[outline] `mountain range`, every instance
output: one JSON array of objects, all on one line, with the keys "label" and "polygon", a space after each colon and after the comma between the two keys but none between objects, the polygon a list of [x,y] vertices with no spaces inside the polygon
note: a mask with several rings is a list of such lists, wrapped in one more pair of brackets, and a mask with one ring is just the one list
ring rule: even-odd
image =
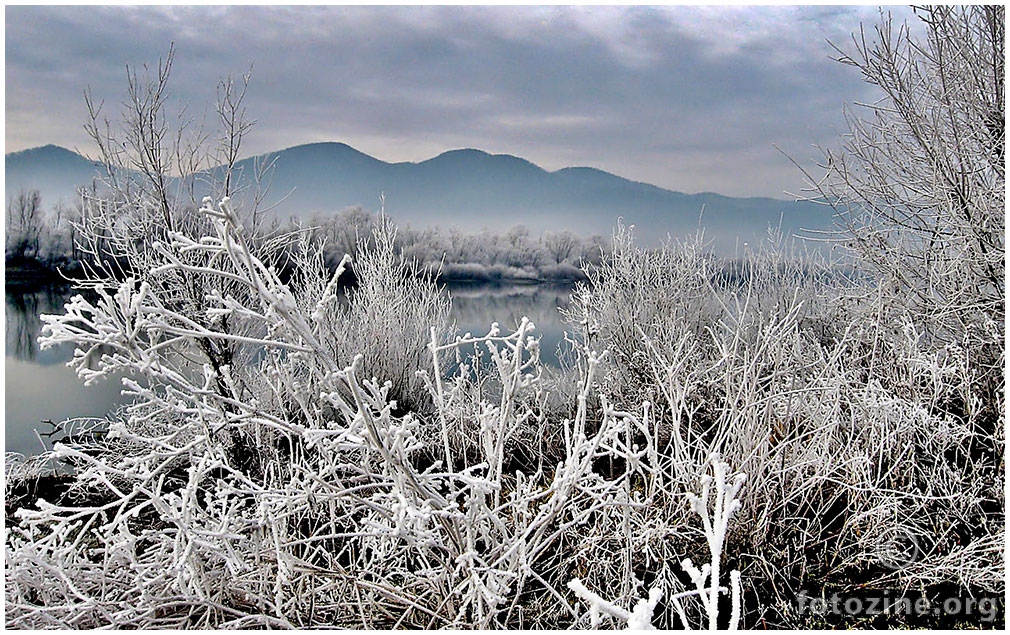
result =
[{"label": "mountain range", "polygon": [[[549,172],[522,158],[472,149],[451,150],[425,161],[390,163],[372,157],[342,143],[314,143],[246,159],[236,165],[241,174],[252,174],[256,166],[273,162],[267,203],[275,203],[273,211],[282,220],[331,214],[355,205],[376,211],[384,195],[386,212],[399,224],[415,227],[455,226],[464,231],[490,230],[500,232],[521,223],[535,232],[567,229],[584,236],[593,234],[610,235],[619,218],[636,226],[635,235],[641,243],[652,247],[669,236],[678,237],[698,229],[700,221],[717,252],[732,252],[738,243],[762,239],[769,226],[781,226],[785,234],[802,234],[832,227],[831,209],[811,202],[781,200],[759,197],[739,198],[710,193],[686,194],[627,179],[593,168],[575,167]],[[22,188],[39,188],[46,208],[57,202],[72,203],[77,185],[89,185],[100,173],[103,166],[65,148],[51,145],[5,155],[6,197]]]}]

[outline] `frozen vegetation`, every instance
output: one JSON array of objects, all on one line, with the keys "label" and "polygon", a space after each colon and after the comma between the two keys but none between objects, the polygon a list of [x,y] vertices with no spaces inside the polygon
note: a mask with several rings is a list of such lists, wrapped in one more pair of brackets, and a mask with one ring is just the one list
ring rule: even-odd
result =
[{"label": "frozen vegetation", "polygon": [[[441,281],[472,282],[569,282],[585,279],[584,269],[597,266],[607,253],[607,243],[598,236],[583,238],[567,230],[534,235],[524,225],[516,225],[503,235],[488,232],[464,233],[454,228],[446,229],[432,227],[421,230],[401,227],[396,234],[394,250],[408,259],[416,262],[418,273],[435,276]],[[308,224],[314,237],[325,242],[324,257],[332,267],[346,254],[354,254],[362,237],[364,246],[370,244],[372,231],[380,221],[380,215],[355,207],[327,217],[313,217]]]},{"label": "frozen vegetation", "polygon": [[[1004,142],[1001,68],[984,67],[985,51],[1002,51],[1002,7],[926,11],[930,40],[917,49],[885,23],[874,46],[856,44],[850,61],[884,88],[906,78],[855,130],[842,151],[827,156],[819,193],[841,213],[846,268],[796,255],[776,232],[730,268],[707,255],[702,234],[647,251],[621,226],[596,266],[587,267],[564,317],[570,327],[563,370],[545,369],[534,323],[456,336],[448,319],[450,299],[390,222],[379,218],[338,261],[318,232],[259,232],[255,211],[234,207],[226,181],[191,214],[173,203],[152,176],[137,195],[89,201],[78,245],[92,261],[64,314],[44,316],[43,346],[74,343],[73,365],[86,383],[119,373],[132,402],[107,423],[75,422],[75,439],[34,460],[6,459],[7,494],[39,480],[44,461],[61,460],[74,473],[8,507],[5,546],[6,626],[14,628],[272,628],[276,627],[645,628],[823,627],[829,618],[797,610],[797,596],[896,589],[1001,595],[1004,591]],[[872,625],[924,624],[900,615],[880,618]],[[356,289],[341,289],[350,267],[358,279]],[[132,78],[141,106],[146,85]]]},{"label": "frozen vegetation", "polygon": [[[596,266],[605,255],[607,244],[599,235],[584,238],[565,230],[534,235],[520,223],[502,235],[489,232],[465,233],[455,228],[430,227],[423,229],[401,227],[395,236],[394,251],[416,262],[415,273],[448,282],[498,283],[502,281],[524,283],[567,283],[585,279],[584,268]],[[58,204],[47,211],[38,190],[20,190],[10,197],[7,204],[5,247],[6,266],[30,284],[34,278],[58,278],[60,274],[79,275],[93,255],[78,248],[79,228],[90,205],[87,200],[99,196],[95,191],[81,190],[81,200],[73,207]],[[354,255],[359,247],[369,248],[373,229],[387,216],[381,212],[370,212],[360,207],[352,207],[333,214],[312,216],[306,224],[290,221],[286,224],[258,219],[257,226],[262,232],[277,235],[301,230],[325,244],[322,255],[326,265],[334,271],[345,254]],[[294,253],[277,254],[280,263],[293,258]],[[132,264],[121,258],[120,266],[127,270]],[[197,214],[197,205],[190,205],[190,214]],[[99,240],[99,250],[111,253]]]}]

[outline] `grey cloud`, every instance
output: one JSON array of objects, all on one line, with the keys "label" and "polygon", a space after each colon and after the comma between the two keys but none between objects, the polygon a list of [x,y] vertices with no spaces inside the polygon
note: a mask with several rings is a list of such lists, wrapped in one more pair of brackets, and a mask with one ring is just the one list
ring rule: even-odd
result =
[{"label": "grey cloud", "polygon": [[730,194],[778,195],[796,182],[797,172],[771,145],[806,156],[812,143],[828,143],[841,123],[842,104],[872,95],[852,71],[828,59],[826,40],[845,41],[861,20],[874,21],[877,10],[860,7],[833,7],[717,9],[684,7],[237,7],[7,7],[7,151],[48,143],[83,146],[81,92],[87,86],[114,105],[124,95],[124,65],[158,61],[173,40],[178,50],[173,85],[180,99],[198,108],[213,99],[216,81],[221,75],[242,73],[255,63],[247,108],[259,122],[246,147],[253,154],[324,139],[346,141],[385,160],[417,160],[454,147],[469,146],[517,154],[552,169],[574,164],[597,166],[628,177],[688,191],[714,190]]}]

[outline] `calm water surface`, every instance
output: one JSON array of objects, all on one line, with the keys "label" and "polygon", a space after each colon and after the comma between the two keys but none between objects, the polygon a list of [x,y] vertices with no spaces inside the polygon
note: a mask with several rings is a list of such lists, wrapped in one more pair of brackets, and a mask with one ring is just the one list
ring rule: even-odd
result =
[{"label": "calm water surface", "polygon": [[[50,427],[39,422],[46,420],[57,422],[74,417],[103,417],[121,403],[121,386],[118,380],[107,380],[86,388],[65,363],[72,358],[73,346],[65,345],[44,351],[40,350],[37,341],[42,325],[39,315],[45,313],[62,313],[64,304],[74,292],[71,288],[52,287],[36,290],[7,289],[5,295],[5,451],[32,454],[43,450],[35,429],[45,433]],[[558,347],[563,340],[564,327],[558,308],[567,307],[570,300],[570,286],[513,285],[467,285],[448,288],[453,302],[452,316],[460,333],[485,334],[492,322],[498,321],[503,333],[517,326],[524,315],[537,325],[534,334],[541,337],[541,355],[545,363],[556,366]]]}]

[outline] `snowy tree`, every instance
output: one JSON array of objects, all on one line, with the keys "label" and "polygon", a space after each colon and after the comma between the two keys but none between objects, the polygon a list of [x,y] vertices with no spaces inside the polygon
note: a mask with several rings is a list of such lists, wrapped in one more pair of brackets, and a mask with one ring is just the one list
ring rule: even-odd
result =
[{"label": "snowy tree", "polygon": [[567,230],[557,232],[547,232],[544,236],[544,243],[548,254],[553,262],[560,264],[567,261],[572,255],[577,253],[576,250],[579,244],[578,238],[571,232]]},{"label": "snowy tree", "polygon": [[359,246],[369,246],[372,240],[372,233],[377,224],[376,215],[360,206],[353,206],[341,210],[335,214],[314,214],[308,224],[314,236],[326,243],[327,261],[334,268],[345,254],[355,254]]},{"label": "snowy tree", "polygon": [[7,258],[14,258],[37,257],[39,250],[41,237],[44,229],[44,216],[41,204],[41,193],[36,189],[29,190],[21,189],[8,200],[6,219],[5,250]]},{"label": "snowy tree", "polygon": [[843,215],[847,244],[882,277],[888,295],[925,320],[921,326],[947,340],[959,340],[975,327],[987,332],[1002,325],[1005,312],[1004,263],[1005,160],[1004,53],[1005,8],[999,5],[961,7],[941,6],[915,10],[926,35],[919,38],[907,24],[894,25],[890,16],[884,13],[871,38],[865,31],[854,37],[850,52],[839,48],[840,61],[856,68],[867,82],[879,88],[883,98],[875,103],[857,106],[846,113],[849,131],[840,150],[826,152],[826,177],[815,184],[818,191]]}]

